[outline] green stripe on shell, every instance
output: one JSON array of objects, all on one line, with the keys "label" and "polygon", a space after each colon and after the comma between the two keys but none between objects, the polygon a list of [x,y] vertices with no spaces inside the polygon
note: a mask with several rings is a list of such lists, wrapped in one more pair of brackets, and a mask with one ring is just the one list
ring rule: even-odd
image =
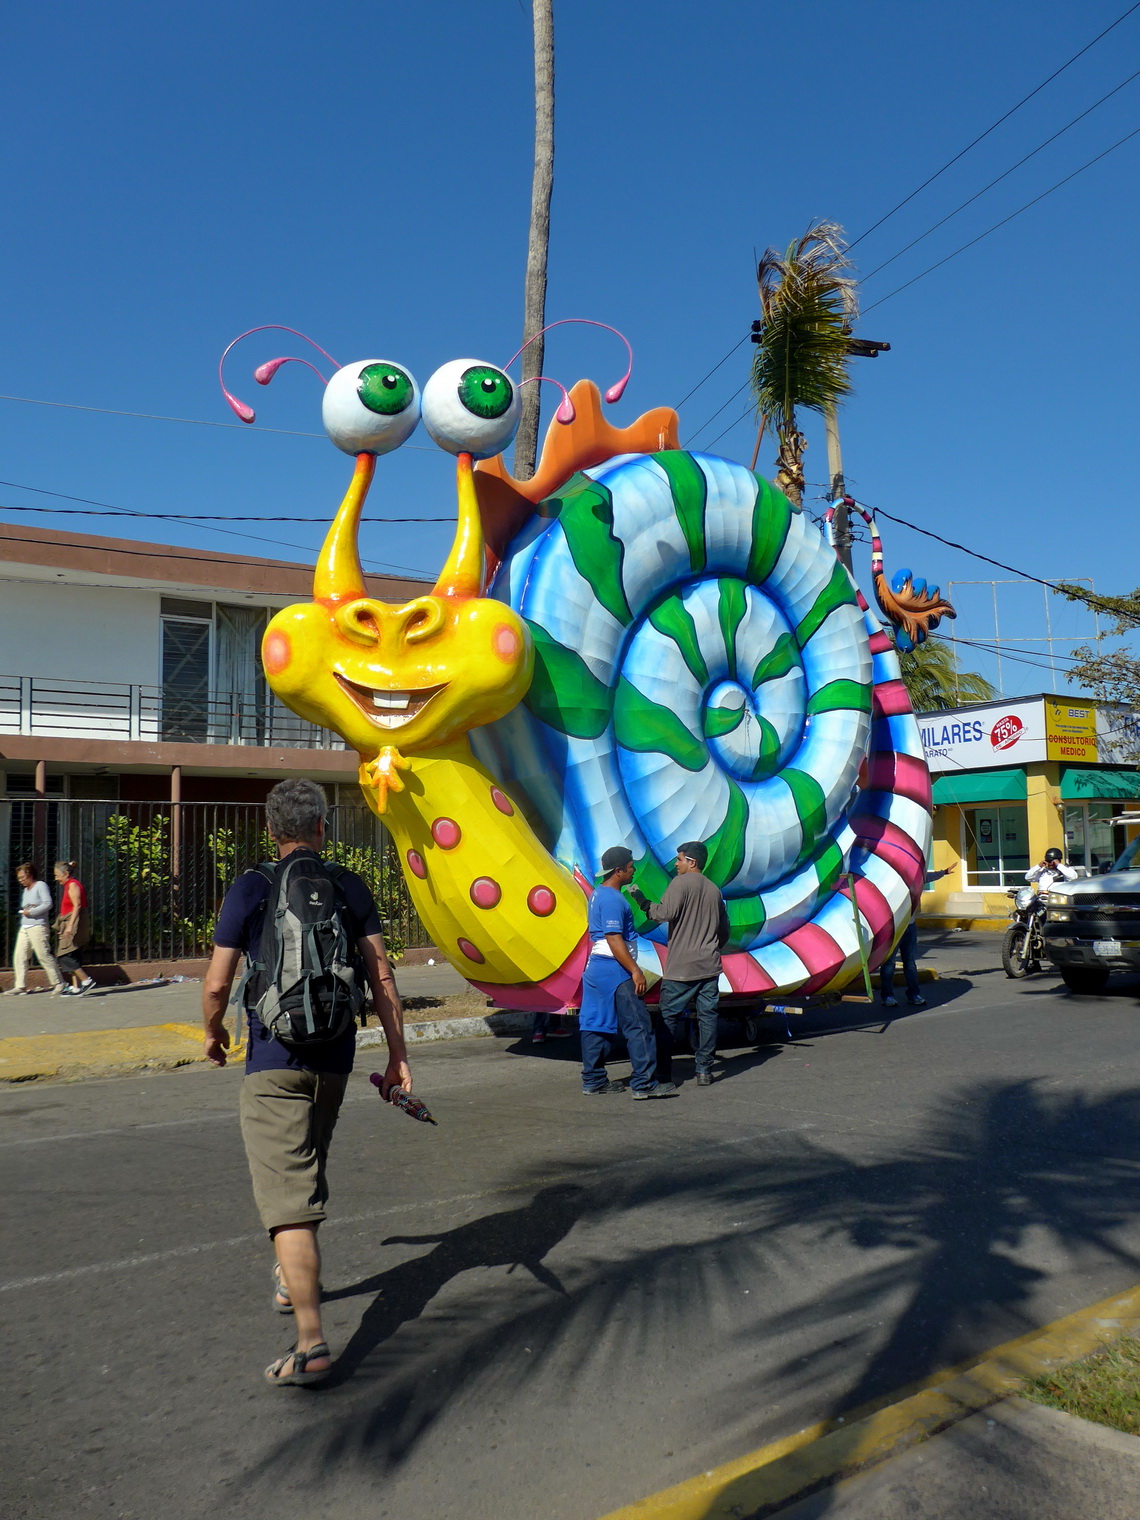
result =
[{"label": "green stripe on shell", "polygon": [[651,456],[668,477],[676,516],[688,549],[692,572],[702,571],[706,565],[705,514],[707,496],[707,480],[703,472],[689,454],[676,450],[667,450]]},{"label": "green stripe on shell", "polygon": [[847,572],[841,564],[837,562],[826,585],[817,597],[812,607],[800,622],[796,630],[796,641],[802,649],[819,629],[828,616],[838,607],[844,605],[857,605],[856,593]]},{"label": "green stripe on shell", "polygon": [[632,751],[664,754],[688,771],[699,772],[708,762],[708,753],[704,743],[693,736],[675,713],[644,696],[626,677],[620,675],[613,705],[614,732],[618,743]]},{"label": "green stripe on shell", "polygon": [[565,735],[581,739],[595,739],[601,736],[610,721],[612,702],[611,692],[591,671],[579,655],[552,638],[539,624],[526,620],[534,645],[534,674],[524,702],[534,716]]},{"label": "green stripe on shell", "polygon": [[806,713],[811,715],[838,710],[853,710],[870,713],[872,706],[872,685],[845,679],[837,679],[820,688],[807,700]]},{"label": "green stripe on shell", "polygon": [[658,632],[674,641],[687,667],[696,680],[703,686],[707,684],[709,679],[707,666],[701,653],[696,629],[691,615],[685,607],[680,597],[674,594],[669,596],[649,613],[649,622]]}]

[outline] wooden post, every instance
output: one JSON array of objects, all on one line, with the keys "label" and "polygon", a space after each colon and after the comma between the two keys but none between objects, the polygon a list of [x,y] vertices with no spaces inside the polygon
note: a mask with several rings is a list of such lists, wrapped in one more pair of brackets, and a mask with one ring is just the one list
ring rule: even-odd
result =
[{"label": "wooden post", "polygon": [[46,761],[40,760],[35,764],[34,786],[36,801],[34,806],[33,827],[33,843],[32,858],[44,875],[44,879],[50,881],[51,877],[51,863],[45,859],[47,843]]}]

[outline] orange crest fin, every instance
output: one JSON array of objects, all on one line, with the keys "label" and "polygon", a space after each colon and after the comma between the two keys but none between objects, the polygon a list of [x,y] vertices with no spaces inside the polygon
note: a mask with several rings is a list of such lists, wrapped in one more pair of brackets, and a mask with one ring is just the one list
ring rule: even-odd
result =
[{"label": "orange crest fin", "polygon": [[509,542],[530,517],[534,505],[556,491],[579,470],[587,469],[619,454],[648,453],[679,448],[679,418],[671,407],[659,407],[645,413],[625,428],[615,428],[604,418],[599,388],[590,380],[579,380],[569,392],[577,415],[569,425],[553,420],[546,430],[540,461],[533,477],[521,482],[508,472],[502,454],[475,465],[475,483],[486,536],[489,570],[492,574]]}]

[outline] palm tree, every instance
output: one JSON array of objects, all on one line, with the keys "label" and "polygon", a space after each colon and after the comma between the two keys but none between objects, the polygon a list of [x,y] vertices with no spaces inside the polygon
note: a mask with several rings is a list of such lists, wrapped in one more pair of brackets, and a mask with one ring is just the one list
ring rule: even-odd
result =
[{"label": "palm tree", "polygon": [[807,441],[797,427],[797,407],[825,414],[852,390],[848,376],[850,331],[857,314],[857,288],[846,253],[842,227],[823,220],[812,225],[781,254],[770,247],[760,260],[757,273],[762,323],[750,381],[759,414],[774,427],[779,441],[776,483],[796,506],[802,505],[804,484],[803,457]]},{"label": "palm tree", "polygon": [[952,645],[944,639],[932,636],[909,652],[899,651],[901,674],[915,712],[945,711],[970,703],[991,700],[999,695],[996,689],[978,673],[959,670],[957,657]]},{"label": "palm tree", "polygon": [[[541,331],[545,323],[545,312],[550,215],[553,180],[554,140],[554,63],[553,0],[532,0],[535,86],[535,132],[531,214],[525,282],[523,343]],[[529,480],[535,469],[540,416],[540,386],[533,382],[522,391],[521,414],[513,458],[514,476]],[[543,372],[544,338],[538,337],[522,354],[522,379],[533,379]]]}]

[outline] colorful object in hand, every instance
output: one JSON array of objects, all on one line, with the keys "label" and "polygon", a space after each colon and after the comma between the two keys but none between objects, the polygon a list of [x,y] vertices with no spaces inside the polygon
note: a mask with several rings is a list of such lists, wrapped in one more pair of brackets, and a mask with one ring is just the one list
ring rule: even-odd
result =
[{"label": "colorful object in hand", "polygon": [[[439,1125],[426,1106],[421,1100],[398,1087],[391,1087],[385,1101],[400,1109],[414,1119],[434,1125]],[[383,1096],[383,1077],[378,1073],[371,1073],[369,1080]]]},{"label": "colorful object in hand", "polygon": [[[357,552],[357,527],[376,459],[363,440],[353,480],[316,565],[313,602],[278,613],[264,638],[266,674],[278,697],[308,720],[333,728],[359,751],[362,790],[395,839],[419,916],[453,965],[501,1005],[550,1012],[577,1001],[586,954],[586,900],[603,848],[620,841],[634,850],[638,886],[659,898],[677,841],[697,837],[710,845],[708,873],[724,891],[732,930],[721,989],[742,995],[837,990],[861,970],[861,945],[874,967],[883,960],[919,902],[931,832],[929,776],[892,642],[819,532],[782,494],[738,463],[679,450],[676,414],[662,407],[619,431],[604,421],[597,387],[582,381],[571,390],[573,421],[552,423],[536,475],[518,482],[490,452],[489,412],[513,432],[507,391],[492,367],[465,360],[444,367],[422,389],[427,430],[458,457],[456,541],[433,590],[397,608],[368,595]],[[639,918],[638,963],[655,979],[667,962],[664,929]]]}]

